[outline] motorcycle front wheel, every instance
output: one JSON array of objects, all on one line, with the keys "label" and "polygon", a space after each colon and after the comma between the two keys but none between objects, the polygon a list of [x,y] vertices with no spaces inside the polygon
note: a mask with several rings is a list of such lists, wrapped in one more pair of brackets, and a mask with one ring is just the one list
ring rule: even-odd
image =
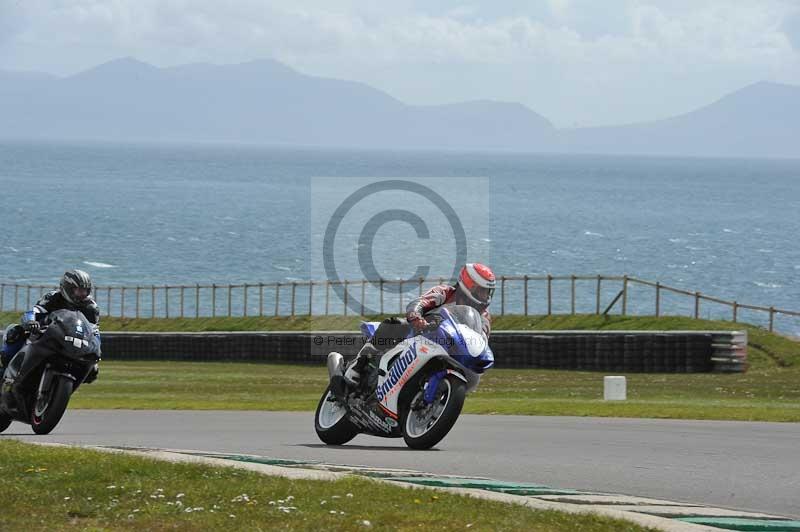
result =
[{"label": "motorcycle front wheel", "polygon": [[63,377],[55,379],[48,393],[38,399],[34,407],[31,417],[31,424],[34,432],[41,435],[48,434],[57,426],[66,411],[67,405],[73,389],[73,382],[69,379]]},{"label": "motorcycle front wheel", "polygon": [[416,393],[404,410],[401,422],[403,429],[403,436],[408,447],[415,449],[429,449],[441,441],[449,432],[460,415],[466,395],[466,386],[463,381],[452,375],[447,375],[438,385],[434,400],[426,406],[423,401],[423,389]]},{"label": "motorcycle front wheel", "polygon": [[342,445],[353,439],[359,432],[357,428],[351,423],[347,417],[347,408],[340,401],[336,400],[334,395],[329,386],[322,396],[315,413],[315,429],[320,440],[329,445]]}]

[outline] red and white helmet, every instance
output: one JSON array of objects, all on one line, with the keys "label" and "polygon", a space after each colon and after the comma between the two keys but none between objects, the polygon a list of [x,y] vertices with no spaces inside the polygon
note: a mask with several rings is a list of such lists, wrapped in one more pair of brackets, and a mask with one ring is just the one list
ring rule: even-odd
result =
[{"label": "red and white helmet", "polygon": [[467,304],[481,311],[488,307],[491,301],[496,284],[495,276],[491,269],[487,266],[479,263],[468,263],[461,270],[457,284],[457,299],[459,303]]}]

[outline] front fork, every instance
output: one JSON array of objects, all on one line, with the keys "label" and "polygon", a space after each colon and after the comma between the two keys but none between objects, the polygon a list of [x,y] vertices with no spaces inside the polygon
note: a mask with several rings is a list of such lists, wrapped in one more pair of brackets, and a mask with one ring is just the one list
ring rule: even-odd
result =
[{"label": "front fork", "polygon": [[436,399],[436,392],[441,381],[447,376],[447,370],[441,370],[432,374],[425,385],[423,397],[423,402],[425,406],[430,404]]},{"label": "front fork", "polygon": [[46,364],[41,377],[37,393],[37,403],[49,394],[53,381],[58,376],[62,376],[75,382],[76,380],[74,376],[68,373],[60,372],[51,370],[51,364]]},{"label": "front fork", "polygon": [[41,376],[39,385],[37,393],[36,404],[37,404],[49,393],[50,387],[52,384],[54,374],[50,370],[51,364],[46,364]]}]

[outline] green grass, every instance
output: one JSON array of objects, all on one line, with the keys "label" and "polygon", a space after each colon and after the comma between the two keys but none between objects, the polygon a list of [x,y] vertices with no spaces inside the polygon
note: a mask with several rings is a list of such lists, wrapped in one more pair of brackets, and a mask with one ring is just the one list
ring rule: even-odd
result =
[{"label": "green grass", "polygon": [[[485,374],[477,391],[467,397],[464,412],[483,414],[561,415],[777,421],[800,421],[800,371],[796,368],[754,369],[745,374],[628,374],[628,400],[624,402],[606,402],[602,400],[602,373],[547,370],[491,370]],[[323,367],[291,365],[193,362],[107,362],[103,363],[100,378],[95,383],[82,387],[72,398],[70,408],[198,409],[299,411],[313,411],[327,383],[327,370]]]},{"label": "green grass", "polygon": [[[745,374],[628,374],[628,400],[624,402],[602,402],[602,373],[546,370],[489,370],[475,394],[468,396],[465,412],[490,414],[563,415],[778,421],[800,421],[800,342],[750,325],[720,321],[695,320],[687,317],[636,317],[577,315],[573,316],[498,316],[493,321],[494,330],[747,330],[749,337],[748,355],[751,367]],[[81,389],[73,398],[70,406],[80,408],[232,409],[308,411],[314,409],[327,380],[325,368],[262,364],[146,362],[120,362],[104,361],[99,381]],[[215,331],[236,330],[355,330],[360,322],[358,317],[330,316],[311,319],[307,317],[221,318],[137,320],[104,319],[103,330]]]},{"label": "green grass", "polygon": [[641,531],[645,529],[631,523],[597,516],[533,510],[526,507],[419,489],[409,490],[362,478],[349,477],[333,482],[283,479],[230,468],[168,463],[144,458],[77,449],[33,446],[9,440],[0,440],[0,475],[3,479],[1,530],[7,531],[92,530],[332,530],[444,530],[619,531]]}]

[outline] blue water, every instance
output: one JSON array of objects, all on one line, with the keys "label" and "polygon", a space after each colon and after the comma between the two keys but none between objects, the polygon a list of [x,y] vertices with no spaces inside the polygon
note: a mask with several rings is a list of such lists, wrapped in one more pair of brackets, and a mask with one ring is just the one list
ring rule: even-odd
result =
[{"label": "blue water", "polygon": [[[118,285],[211,282],[220,283],[292,281],[316,276],[312,243],[318,234],[312,210],[320,186],[312,184],[312,177],[421,177],[435,183],[437,178],[458,177],[485,178],[488,212],[478,213],[487,223],[471,257],[490,262],[497,274],[627,274],[746,303],[800,310],[800,246],[800,160],[739,160],[400,152],[306,150],[209,145],[133,145],[0,143],[0,281],[51,285],[66,267],[80,267],[90,271],[99,285]],[[386,277],[407,276],[413,272],[394,245],[377,243],[376,264]],[[452,244],[446,235],[433,235],[429,255]],[[587,289],[579,295],[579,309],[594,309],[594,294]],[[689,313],[693,304],[666,299],[678,312]],[[356,280],[364,274],[351,266],[339,274]],[[645,296],[631,303],[645,311],[653,306]],[[532,289],[532,305],[542,303],[541,287]],[[557,311],[569,308],[561,286]],[[464,202],[464,190],[453,191],[454,202]],[[509,296],[509,308],[518,308],[522,300]],[[407,247],[416,240],[401,239]]]}]

